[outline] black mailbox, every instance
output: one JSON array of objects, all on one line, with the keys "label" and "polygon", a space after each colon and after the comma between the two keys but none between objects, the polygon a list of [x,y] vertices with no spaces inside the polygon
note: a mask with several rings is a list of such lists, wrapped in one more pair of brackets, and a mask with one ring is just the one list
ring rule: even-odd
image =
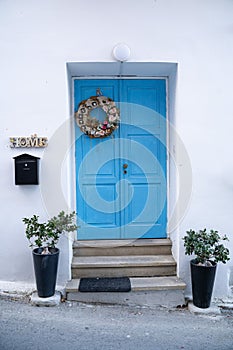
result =
[{"label": "black mailbox", "polygon": [[37,157],[27,154],[23,154],[18,156],[14,157],[15,163],[15,185],[37,185],[39,184],[38,177],[38,169],[39,157]]}]

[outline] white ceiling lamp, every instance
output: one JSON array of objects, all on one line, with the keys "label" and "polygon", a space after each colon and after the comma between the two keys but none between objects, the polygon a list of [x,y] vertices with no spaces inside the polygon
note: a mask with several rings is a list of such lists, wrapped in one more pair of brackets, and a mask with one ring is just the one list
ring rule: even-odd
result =
[{"label": "white ceiling lamp", "polygon": [[122,43],[118,43],[113,49],[113,55],[116,60],[122,62],[127,61],[129,59],[130,55],[131,52],[129,47],[126,44]]}]

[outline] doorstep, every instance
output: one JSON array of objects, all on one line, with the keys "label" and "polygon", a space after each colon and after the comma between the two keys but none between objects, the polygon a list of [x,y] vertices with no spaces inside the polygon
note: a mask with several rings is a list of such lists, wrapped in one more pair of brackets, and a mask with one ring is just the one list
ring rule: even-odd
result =
[{"label": "doorstep", "polygon": [[160,277],[130,277],[131,288],[131,292],[79,292],[79,287],[80,279],[73,279],[66,284],[66,299],[69,301],[73,301],[91,303],[113,304],[128,305],[132,305],[154,307],[162,306],[167,307],[175,307],[185,304],[184,291],[186,286],[184,282],[176,276],[164,276]]}]

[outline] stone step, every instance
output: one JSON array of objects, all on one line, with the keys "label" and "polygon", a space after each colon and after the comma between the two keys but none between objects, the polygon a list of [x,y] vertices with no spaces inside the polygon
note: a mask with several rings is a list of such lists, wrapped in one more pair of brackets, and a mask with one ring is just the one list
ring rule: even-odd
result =
[{"label": "stone step", "polygon": [[[164,290],[170,290],[177,289],[184,290],[186,287],[185,283],[179,278],[176,276],[165,276],[163,277],[130,277],[131,286],[131,290],[133,291]],[[68,281],[66,285],[66,293],[77,292],[79,288],[80,279],[73,279],[69,281]]]},{"label": "stone step", "polygon": [[130,278],[132,290],[136,291],[155,290],[174,290],[178,289],[183,290],[186,288],[186,284],[180,279],[176,276],[165,276],[163,277],[154,277]]},{"label": "stone step", "polygon": [[184,290],[186,286],[184,282],[176,276],[171,276],[167,277],[137,277],[139,278],[132,277],[130,278],[131,286],[131,291],[123,293],[115,292],[103,292],[95,293],[87,292],[83,293],[78,291],[80,279],[74,279],[68,282],[66,286],[66,297],[68,301],[74,301],[90,303],[105,303],[131,305],[148,306],[152,307],[160,306],[175,307],[179,305],[183,305],[185,303],[184,294]]},{"label": "stone step", "polygon": [[72,278],[74,279],[82,277],[138,277],[161,276],[171,276],[176,275],[176,263],[171,255],[157,255],[153,256],[147,255],[149,256],[98,256],[74,257],[72,264]]},{"label": "stone step", "polygon": [[139,255],[171,255],[171,250],[172,244],[170,239],[140,239],[136,240],[97,240],[75,241],[73,245],[73,256],[106,256]]}]

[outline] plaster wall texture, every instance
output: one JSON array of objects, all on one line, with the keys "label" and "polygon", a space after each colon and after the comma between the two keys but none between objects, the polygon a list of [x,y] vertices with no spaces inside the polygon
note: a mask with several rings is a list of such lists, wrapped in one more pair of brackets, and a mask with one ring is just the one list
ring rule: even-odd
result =
[{"label": "plaster wall texture", "polygon": [[[174,242],[174,253],[178,261],[179,274],[188,285],[186,293],[190,293],[188,258],[184,256],[182,237],[187,229],[213,228],[228,234],[231,240],[229,244],[232,248],[233,228],[231,219],[233,210],[233,164],[231,160],[231,151],[233,147],[232,129],[233,125],[232,118],[233,108],[232,89],[233,71],[232,67],[233,51],[233,2],[228,0],[162,0],[148,0],[144,1],[126,0],[111,1],[103,0],[72,0],[28,1],[12,2],[5,0],[0,3],[0,74],[1,80],[0,107],[1,129],[0,146],[1,166],[0,189],[1,223],[0,280],[13,281],[33,281],[33,275],[30,250],[28,249],[21,218],[36,213],[43,219],[47,219],[50,214],[42,198],[40,186],[15,186],[13,180],[13,156],[20,154],[22,150],[11,150],[7,139],[11,136],[29,136],[33,133],[51,138],[59,127],[71,117],[66,62],[113,62],[112,49],[117,42],[125,42],[131,49],[131,62],[174,62],[178,64],[175,107],[173,122],[186,147],[191,161],[193,174],[193,186],[190,204],[178,228],[170,234]],[[223,297],[229,294],[230,267],[232,269],[232,261],[225,265],[219,266],[215,287],[214,296]],[[70,239],[64,236],[60,244],[62,251],[59,270],[59,283],[69,279]],[[72,171],[70,158],[67,158],[61,179],[63,190],[70,206],[74,206]],[[68,127],[58,147],[50,144],[45,152],[50,152],[49,159],[55,159],[60,147],[68,147],[72,133]],[[39,156],[43,163],[44,151],[33,149],[29,153]],[[48,164],[47,173],[45,168],[43,175],[48,181],[53,181]],[[174,145],[173,152],[178,152]]]}]

